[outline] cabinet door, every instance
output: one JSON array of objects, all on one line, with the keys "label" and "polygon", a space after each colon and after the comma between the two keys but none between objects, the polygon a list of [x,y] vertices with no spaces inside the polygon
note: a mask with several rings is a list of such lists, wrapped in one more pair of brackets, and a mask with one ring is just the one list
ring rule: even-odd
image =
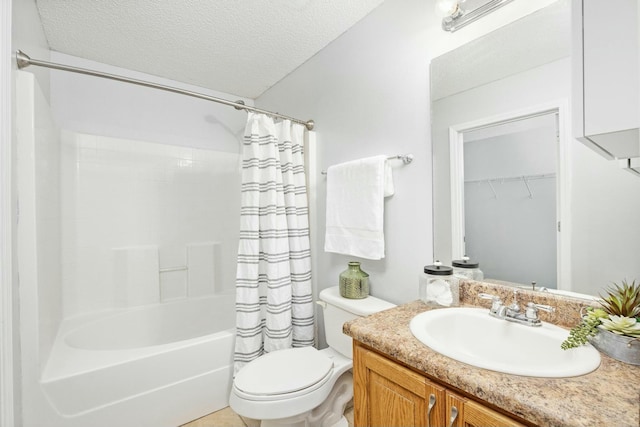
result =
[{"label": "cabinet door", "polygon": [[[444,395],[444,390],[436,386],[427,390],[427,380],[420,375],[372,352],[356,345],[354,351],[354,386],[355,426],[371,427],[416,426],[429,426],[433,427],[442,425],[442,420],[436,418],[442,413],[437,408],[442,406]],[[431,408],[431,424],[427,416],[430,401],[436,400]],[[432,393],[434,398],[429,399]]]},{"label": "cabinet door", "polygon": [[426,385],[427,423],[427,427],[437,427],[445,425],[445,402],[446,390],[444,387],[426,380]]},{"label": "cabinet door", "polygon": [[445,413],[446,421],[446,426],[451,427],[463,427],[468,426],[464,422],[465,399],[451,392],[447,391],[446,394],[446,415]]},{"label": "cabinet door", "polygon": [[510,418],[469,399],[466,399],[448,391],[447,390],[446,401],[446,406],[447,426],[452,427],[524,427],[524,425],[517,422]]},{"label": "cabinet door", "polygon": [[639,42],[638,33],[638,0],[583,0],[583,62],[585,135],[594,135],[638,128],[640,113],[638,99],[640,87],[638,55]]},{"label": "cabinet door", "polygon": [[573,0],[572,5],[572,100],[574,131],[576,137],[604,157],[610,159],[616,158],[621,159],[640,157],[640,104],[639,100],[640,86],[640,39],[639,35],[640,11],[638,0]]},{"label": "cabinet door", "polygon": [[354,341],[353,359],[354,363],[354,424],[358,427],[405,427],[410,426],[443,427],[496,427],[511,426],[516,427],[525,426],[510,418],[469,399],[460,396],[433,382],[419,374],[364,347]]}]

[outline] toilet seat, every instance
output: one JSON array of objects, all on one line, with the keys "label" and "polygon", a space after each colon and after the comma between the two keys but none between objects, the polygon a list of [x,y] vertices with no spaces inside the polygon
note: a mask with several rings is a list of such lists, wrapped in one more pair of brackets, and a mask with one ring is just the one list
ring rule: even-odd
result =
[{"label": "toilet seat", "polygon": [[311,392],[319,388],[331,378],[334,365],[333,360],[313,347],[303,347],[276,351],[264,355],[248,364],[239,371],[235,378],[233,388],[235,393],[240,397],[250,400],[273,400],[288,399]]}]

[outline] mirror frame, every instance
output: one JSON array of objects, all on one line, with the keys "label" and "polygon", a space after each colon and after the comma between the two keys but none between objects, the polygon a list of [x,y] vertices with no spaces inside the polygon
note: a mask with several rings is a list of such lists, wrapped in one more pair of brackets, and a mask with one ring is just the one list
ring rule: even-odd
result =
[{"label": "mirror frame", "polygon": [[464,123],[457,124],[449,127],[450,172],[451,198],[451,229],[452,259],[461,259],[464,254],[464,232],[465,228],[464,205],[464,132],[480,129],[548,114],[558,114],[557,127],[558,131],[556,185],[556,216],[558,223],[556,235],[557,255],[557,269],[556,273],[557,289],[571,291],[571,204],[569,198],[571,186],[571,168],[569,152],[571,140],[570,132],[571,126],[571,120],[568,99],[562,98],[551,102],[504,113]]}]

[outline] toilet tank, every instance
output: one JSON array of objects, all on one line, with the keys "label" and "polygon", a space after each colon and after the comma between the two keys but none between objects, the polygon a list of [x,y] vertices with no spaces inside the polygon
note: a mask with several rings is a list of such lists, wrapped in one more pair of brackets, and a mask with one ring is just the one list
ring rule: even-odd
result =
[{"label": "toilet tank", "polygon": [[395,305],[386,301],[371,296],[361,299],[350,299],[342,297],[339,292],[339,287],[332,287],[320,291],[319,299],[327,304],[322,304],[324,308],[323,314],[326,340],[330,347],[352,360],[352,339],[342,332],[344,323],[353,319],[366,316],[394,307]]}]

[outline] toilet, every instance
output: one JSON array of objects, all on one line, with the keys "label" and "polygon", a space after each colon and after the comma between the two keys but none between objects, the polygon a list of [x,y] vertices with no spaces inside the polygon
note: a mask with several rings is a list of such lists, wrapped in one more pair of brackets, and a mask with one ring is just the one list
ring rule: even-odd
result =
[{"label": "toilet", "polygon": [[234,380],[229,401],[230,407],[243,418],[255,421],[254,425],[265,427],[285,426],[290,427],[347,427],[347,420],[342,416],[346,405],[353,398],[352,357],[352,339],[342,333],[342,325],[348,321],[394,307],[391,303],[370,296],[363,299],[349,299],[341,297],[338,286],[321,290],[317,304],[323,306],[326,340],[329,347],[321,350],[310,347],[286,349],[265,354],[244,366],[237,374]]}]

